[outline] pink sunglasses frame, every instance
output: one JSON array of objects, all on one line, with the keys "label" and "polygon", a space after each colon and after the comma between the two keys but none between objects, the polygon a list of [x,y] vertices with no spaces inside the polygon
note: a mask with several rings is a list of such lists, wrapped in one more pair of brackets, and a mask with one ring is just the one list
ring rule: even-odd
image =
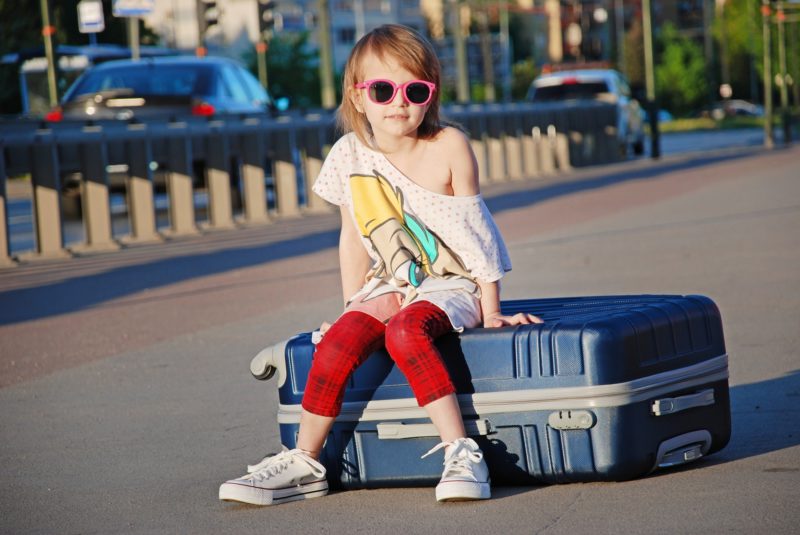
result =
[{"label": "pink sunglasses frame", "polygon": [[[387,79],[374,79],[356,83],[354,87],[358,89],[369,89],[372,84],[379,82],[387,83],[393,88],[393,92],[391,98],[385,102],[379,102],[373,99],[369,91],[367,91],[367,95],[371,102],[380,105],[388,105],[393,102],[397,94],[398,90],[402,90],[403,97],[409,104],[419,106],[425,106],[432,100],[436,90],[436,84],[423,80],[411,80],[399,85],[392,81]],[[424,103],[417,103],[413,102],[408,98],[407,91],[408,86],[415,83],[420,83],[428,87],[430,91],[428,98]]]}]

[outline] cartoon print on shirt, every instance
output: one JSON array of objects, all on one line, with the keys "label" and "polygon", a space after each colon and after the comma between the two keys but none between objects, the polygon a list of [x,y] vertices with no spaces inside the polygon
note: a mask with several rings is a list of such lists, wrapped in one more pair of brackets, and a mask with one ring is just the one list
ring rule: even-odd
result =
[{"label": "cartoon print on shirt", "polygon": [[429,275],[438,278],[462,277],[472,279],[460,258],[443,244],[441,240],[422,223],[404,203],[403,191],[399,188],[394,188],[378,171],[373,171],[374,175],[350,175],[350,182],[355,220],[360,233],[371,242],[382,262],[370,273],[379,278],[392,278],[401,285],[409,285],[417,289]]}]

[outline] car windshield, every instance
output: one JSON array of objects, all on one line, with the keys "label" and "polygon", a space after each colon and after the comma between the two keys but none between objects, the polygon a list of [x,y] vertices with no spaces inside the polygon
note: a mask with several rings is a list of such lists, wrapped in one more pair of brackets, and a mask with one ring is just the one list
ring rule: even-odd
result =
[{"label": "car windshield", "polygon": [[610,92],[606,82],[598,81],[596,82],[563,83],[558,85],[536,87],[533,97],[534,101],[553,101],[575,99],[591,99],[595,98],[599,95]]},{"label": "car windshield", "polygon": [[72,97],[117,89],[130,89],[132,94],[141,95],[156,95],[187,96],[204,94],[208,84],[208,70],[195,67],[172,65],[162,67],[151,65],[142,65],[140,69],[129,66],[117,68],[102,69],[88,73],[75,88]]}]

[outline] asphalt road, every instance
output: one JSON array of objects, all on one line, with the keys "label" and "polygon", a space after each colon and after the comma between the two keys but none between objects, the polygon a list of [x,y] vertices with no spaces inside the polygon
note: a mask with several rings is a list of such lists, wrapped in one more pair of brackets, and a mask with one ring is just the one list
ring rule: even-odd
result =
[{"label": "asphalt road", "polygon": [[631,162],[540,180],[501,184],[485,188],[485,194],[508,243],[515,268],[504,282],[504,298],[637,293],[700,293],[712,297],[721,309],[730,359],[733,436],[725,450],[687,467],[628,482],[496,488],[491,501],[437,505],[431,487],[338,492],[324,498],[263,509],[217,502],[218,485],[278,446],[276,385],[252,380],[246,365],[258,349],[336,316],[339,305],[335,214],[314,216],[258,228],[218,233],[88,257],[25,265],[0,272],[0,479],[0,532],[5,533],[622,533],[796,533],[800,515],[800,203],[800,147],[765,152],[757,148]]}]

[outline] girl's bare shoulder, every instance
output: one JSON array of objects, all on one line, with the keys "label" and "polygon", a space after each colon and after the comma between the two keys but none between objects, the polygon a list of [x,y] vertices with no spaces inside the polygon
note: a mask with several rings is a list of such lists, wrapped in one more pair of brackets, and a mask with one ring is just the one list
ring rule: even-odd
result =
[{"label": "girl's bare shoulder", "polygon": [[432,141],[438,150],[442,150],[441,154],[458,158],[470,153],[472,149],[466,134],[457,128],[450,126],[444,126]]},{"label": "girl's bare shoulder", "polygon": [[477,164],[468,138],[465,133],[454,127],[446,126],[437,137],[437,154],[442,154],[449,169],[452,190],[457,196],[478,194],[479,193]]}]

